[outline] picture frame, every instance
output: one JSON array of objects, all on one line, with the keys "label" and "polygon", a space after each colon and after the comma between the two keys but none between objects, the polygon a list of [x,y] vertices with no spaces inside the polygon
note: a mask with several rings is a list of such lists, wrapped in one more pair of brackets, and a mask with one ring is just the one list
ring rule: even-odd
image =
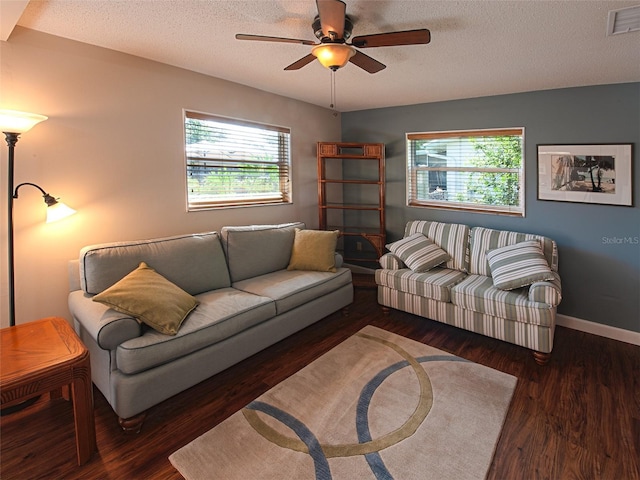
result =
[{"label": "picture frame", "polygon": [[571,144],[537,145],[538,175],[537,196],[538,200],[543,200],[625,206],[633,206],[632,144]]}]

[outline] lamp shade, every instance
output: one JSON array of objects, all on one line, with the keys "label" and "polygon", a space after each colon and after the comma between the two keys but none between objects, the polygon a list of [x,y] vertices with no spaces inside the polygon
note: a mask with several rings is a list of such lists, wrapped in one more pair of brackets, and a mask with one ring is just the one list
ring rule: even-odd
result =
[{"label": "lamp shade", "polygon": [[27,132],[35,125],[49,118],[43,115],[11,110],[0,110],[0,131],[6,133],[14,133],[18,134]]},{"label": "lamp shade", "polygon": [[47,207],[46,223],[50,223],[58,221],[63,219],[76,213],[76,211],[65,204],[61,202],[57,201],[56,203]]},{"label": "lamp shade", "polygon": [[329,69],[336,70],[346,65],[350,58],[356,53],[354,48],[352,46],[340,43],[325,43],[313,47],[311,53],[315,56],[322,65]]}]

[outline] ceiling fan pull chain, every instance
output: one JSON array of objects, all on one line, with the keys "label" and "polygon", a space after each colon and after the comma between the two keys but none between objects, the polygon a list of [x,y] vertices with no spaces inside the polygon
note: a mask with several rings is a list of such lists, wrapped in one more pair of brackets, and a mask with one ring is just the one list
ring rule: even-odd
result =
[{"label": "ceiling fan pull chain", "polygon": [[330,108],[334,109],[335,111],[335,71],[331,69],[331,78],[330,76],[331,82],[331,99]]}]

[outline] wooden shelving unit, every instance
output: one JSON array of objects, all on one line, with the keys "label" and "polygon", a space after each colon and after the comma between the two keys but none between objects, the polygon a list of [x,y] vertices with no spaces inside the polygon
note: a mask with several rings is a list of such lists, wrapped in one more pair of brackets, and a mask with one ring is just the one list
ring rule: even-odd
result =
[{"label": "wooden shelving unit", "polygon": [[[343,254],[347,262],[374,264],[383,253],[386,239],[385,220],[385,167],[384,144],[375,143],[318,142],[317,147],[319,226],[323,230],[337,230],[341,232]],[[365,239],[370,247],[365,248],[361,239]]]}]

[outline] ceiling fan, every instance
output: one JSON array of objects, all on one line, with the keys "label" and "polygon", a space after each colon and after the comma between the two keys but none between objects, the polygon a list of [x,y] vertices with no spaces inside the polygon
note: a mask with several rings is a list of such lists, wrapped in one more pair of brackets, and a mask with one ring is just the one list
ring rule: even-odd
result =
[{"label": "ceiling fan", "polygon": [[311,53],[288,66],[283,70],[297,70],[312,62],[317,58],[323,66],[335,71],[350,62],[372,74],[383,70],[387,66],[356,49],[390,46],[425,44],[430,43],[430,30],[422,29],[373,34],[354,37],[349,44],[345,42],[351,37],[353,26],[353,21],[346,13],[346,4],[340,0],[316,0],[318,14],[311,25],[320,44],[309,40],[246,34],[236,34],[236,39],[241,40],[262,41],[300,44],[313,46]]}]

